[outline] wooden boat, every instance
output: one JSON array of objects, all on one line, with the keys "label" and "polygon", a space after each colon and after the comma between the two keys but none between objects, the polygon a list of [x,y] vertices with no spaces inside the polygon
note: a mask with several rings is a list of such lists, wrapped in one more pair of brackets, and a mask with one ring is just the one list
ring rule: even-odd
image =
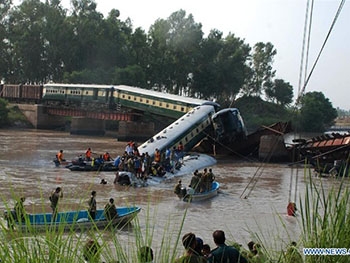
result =
[{"label": "wooden boat", "polygon": [[52,213],[26,214],[24,222],[18,222],[18,220],[14,220],[14,211],[10,211],[12,216],[8,216],[6,211],[5,214],[5,219],[7,220],[9,228],[12,226],[18,230],[35,231],[55,229],[56,230],[72,231],[77,230],[85,230],[93,228],[101,228],[122,226],[132,221],[135,216],[141,211],[140,207],[135,206],[133,207],[117,207],[116,209],[118,214],[117,218],[111,221],[107,220],[104,215],[104,210],[102,209],[97,210],[95,220],[91,221],[89,218],[87,210],[73,211],[58,212],[55,220],[52,220]]},{"label": "wooden boat", "polygon": [[187,192],[182,199],[185,202],[194,202],[203,201],[211,198],[217,195],[220,185],[218,182],[214,181],[212,184],[212,186],[211,190],[204,192],[198,193],[194,193],[194,190],[190,188],[190,189],[187,190]]}]

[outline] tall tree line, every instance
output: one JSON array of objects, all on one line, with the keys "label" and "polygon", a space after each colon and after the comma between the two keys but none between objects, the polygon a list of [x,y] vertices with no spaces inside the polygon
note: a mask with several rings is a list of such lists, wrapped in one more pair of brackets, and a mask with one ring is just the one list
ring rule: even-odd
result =
[{"label": "tall tree line", "polygon": [[[271,43],[258,43],[252,48],[240,38],[231,33],[225,37],[218,29],[213,29],[206,38],[202,30],[202,24],[196,22],[191,14],[187,15],[184,10],[175,11],[166,19],[157,19],[147,32],[141,28],[134,29],[130,19],[123,21],[119,20],[119,11],[113,8],[106,18],[96,10],[97,4],[92,0],[71,0],[71,10],[64,9],[60,0],[23,0],[18,6],[13,6],[11,0],[4,0],[0,12],[0,57],[2,62],[0,66],[0,79],[6,83],[45,83],[49,81],[59,82],[132,85],[148,89],[152,88],[170,93],[217,100],[227,105],[233,102],[238,94],[257,95],[265,94],[267,99],[286,105],[292,102],[293,94],[291,85],[283,80],[273,81],[275,72],[272,67],[274,56],[277,52]],[[280,89],[284,90],[282,98],[279,94]]]}]

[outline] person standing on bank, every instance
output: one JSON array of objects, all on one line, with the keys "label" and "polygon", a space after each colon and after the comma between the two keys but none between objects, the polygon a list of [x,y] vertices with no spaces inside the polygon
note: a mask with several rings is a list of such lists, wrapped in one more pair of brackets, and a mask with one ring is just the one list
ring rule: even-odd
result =
[{"label": "person standing on bank", "polygon": [[97,206],[96,197],[96,191],[92,191],[91,194],[91,195],[90,199],[88,203],[89,207],[88,211],[89,215],[93,221],[94,219],[95,221],[96,215]]},{"label": "person standing on bank", "polygon": [[217,246],[216,248],[211,251],[209,256],[208,257],[208,262],[211,263],[246,263],[248,262],[240,253],[237,249],[231,246],[227,246],[225,243],[226,240],[224,231],[220,230],[216,230],[213,234],[213,238],[214,242]]},{"label": "person standing on bank", "polygon": [[53,193],[51,194],[49,199],[50,199],[52,211],[53,212],[52,217],[53,221],[56,217],[57,213],[58,203],[60,198],[63,198],[63,193],[61,187],[57,187]]}]

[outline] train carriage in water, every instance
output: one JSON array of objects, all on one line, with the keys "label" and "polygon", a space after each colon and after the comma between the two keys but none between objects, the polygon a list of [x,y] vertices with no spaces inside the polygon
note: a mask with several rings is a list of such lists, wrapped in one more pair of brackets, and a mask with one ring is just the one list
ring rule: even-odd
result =
[{"label": "train carriage in water", "polygon": [[154,157],[154,153],[157,148],[163,154],[167,149],[171,149],[174,147],[178,148],[180,141],[183,146],[185,152],[189,151],[199,142],[205,137],[209,135],[212,136],[213,128],[212,117],[215,113],[215,108],[211,105],[203,105],[195,108],[170,125],[141,145],[138,148],[141,154],[146,152],[152,157]]}]

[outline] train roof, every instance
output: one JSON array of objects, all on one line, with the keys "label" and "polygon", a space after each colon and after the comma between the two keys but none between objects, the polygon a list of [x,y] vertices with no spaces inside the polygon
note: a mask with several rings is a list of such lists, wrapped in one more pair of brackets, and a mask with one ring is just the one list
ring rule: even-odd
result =
[{"label": "train roof", "polygon": [[174,122],[157,134],[138,147],[141,154],[148,152],[152,156],[156,148],[161,149],[169,148],[177,141],[173,141],[177,138],[185,137],[189,133],[197,126],[201,124],[205,118],[212,113],[214,113],[214,107],[210,105],[204,105],[202,106],[198,106],[194,108],[189,112],[185,114],[180,118]]},{"label": "train roof", "polygon": [[53,83],[48,83],[43,86],[46,87],[63,87],[61,86],[76,88],[96,88],[101,89],[112,88],[112,87],[116,90],[118,90],[132,92],[139,94],[151,96],[161,98],[172,100],[174,100],[197,105],[201,105],[204,103],[212,103],[211,101],[188,97],[181,96],[157,91],[140,88],[131,86],[123,85],[113,85],[91,84],[75,84]]}]

